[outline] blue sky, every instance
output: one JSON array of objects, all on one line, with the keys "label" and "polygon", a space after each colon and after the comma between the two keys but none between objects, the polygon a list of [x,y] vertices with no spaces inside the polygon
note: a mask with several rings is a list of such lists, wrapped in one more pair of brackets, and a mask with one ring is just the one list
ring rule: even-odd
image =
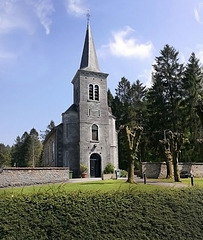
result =
[{"label": "blue sky", "polygon": [[138,79],[146,85],[150,87],[150,76],[155,57],[160,55],[160,51],[166,43],[179,51],[180,62],[186,62],[193,51],[203,63],[203,0],[83,0],[0,0],[0,85],[1,89],[0,96],[0,143],[12,145],[18,135],[22,136],[25,131],[29,131],[34,127],[38,132],[45,130],[52,119],[56,124],[61,123],[61,115],[73,102],[71,81],[79,67],[83,47],[86,28],[86,14],[90,9],[90,23],[101,71],[109,74],[108,81],[108,86],[113,94],[121,77],[125,76],[132,83]]}]

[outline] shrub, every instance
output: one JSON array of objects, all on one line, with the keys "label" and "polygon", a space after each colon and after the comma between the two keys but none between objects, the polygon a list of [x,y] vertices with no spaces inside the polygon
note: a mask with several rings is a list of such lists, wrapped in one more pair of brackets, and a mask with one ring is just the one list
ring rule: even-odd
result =
[{"label": "shrub", "polygon": [[114,167],[111,163],[107,163],[107,164],[104,170],[104,174],[107,174],[114,173]]},{"label": "shrub", "polygon": [[174,239],[189,239],[198,240],[202,239],[203,211],[203,189],[193,188],[186,189],[173,189],[165,191],[143,192],[131,191],[133,190],[103,193],[99,192],[89,192],[83,193],[79,191],[69,194],[61,189],[57,192],[51,191],[44,193],[35,193],[27,195],[8,195],[4,194],[0,195],[0,239],[6,240],[9,239],[40,239],[44,240],[71,239],[95,239],[100,240],[115,239],[137,239],[142,240],[146,239],[155,240],[159,239],[163,240]]},{"label": "shrub", "polygon": [[128,173],[126,170],[120,170],[120,176],[123,177],[127,177]]},{"label": "shrub", "polygon": [[88,167],[86,165],[82,164],[80,164],[80,172],[82,173],[86,173],[88,171]]}]

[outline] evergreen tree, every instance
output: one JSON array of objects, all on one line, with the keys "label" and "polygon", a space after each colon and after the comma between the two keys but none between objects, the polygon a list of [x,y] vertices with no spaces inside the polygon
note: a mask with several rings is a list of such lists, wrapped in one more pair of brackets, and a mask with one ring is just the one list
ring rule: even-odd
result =
[{"label": "evergreen tree", "polygon": [[20,166],[23,167],[30,167],[32,166],[31,161],[32,152],[31,139],[28,133],[29,132],[24,132],[24,133],[21,138],[21,141],[22,145],[20,150],[21,154],[21,159]]},{"label": "evergreen tree", "polygon": [[46,139],[47,135],[51,132],[51,130],[55,128],[55,124],[53,120],[51,120],[45,131],[39,131],[42,133],[40,135],[42,142]]},{"label": "evergreen tree", "polygon": [[167,45],[160,51],[161,55],[155,59],[155,63],[153,66],[154,70],[152,74],[152,78],[153,84],[148,93],[147,98],[148,102],[147,109],[148,115],[147,128],[149,140],[148,147],[151,157],[152,155],[157,162],[158,157],[160,161],[163,157],[159,158],[160,153],[159,148],[159,140],[163,138],[165,130],[171,130],[174,132],[182,132],[181,121],[181,111],[180,104],[182,97],[182,91],[183,71],[184,69],[183,64],[179,63],[178,55],[178,51],[168,45]]},{"label": "evergreen tree", "polygon": [[164,138],[164,130],[170,128],[170,124],[167,121],[167,114],[165,114],[166,108],[165,109],[166,104],[166,100],[164,96],[164,87],[160,78],[157,77],[154,81],[152,86],[149,90],[147,94],[147,114],[145,124],[145,131],[146,135],[145,136],[146,140],[145,149],[145,160],[148,161],[162,161],[164,155],[160,154],[161,150],[160,152],[161,147],[158,141]]},{"label": "evergreen tree", "polygon": [[17,167],[23,166],[22,158],[23,160],[22,151],[22,144],[23,146],[20,136],[17,136],[16,141],[15,139],[15,143],[12,147],[11,152],[11,160],[12,166]]},{"label": "evergreen tree", "polygon": [[112,105],[112,111],[114,116],[115,114],[117,122],[116,123],[117,129],[121,129],[120,130],[118,136],[118,146],[119,164],[119,168],[127,170],[128,166],[128,161],[130,157],[130,155],[127,138],[126,133],[123,129],[119,128],[127,123],[131,122],[131,119],[133,119],[133,114],[132,108],[130,105],[130,100],[129,98],[131,85],[129,81],[124,77],[123,77],[119,83],[117,89],[115,89],[116,95],[114,101]]},{"label": "evergreen tree", "polygon": [[116,96],[114,100],[113,109],[113,113],[117,118],[118,126],[124,125],[126,124],[130,125],[143,124],[144,120],[145,107],[146,105],[145,99],[146,93],[147,91],[145,86],[138,80],[134,83],[131,85],[129,81],[125,78],[123,77],[119,83],[118,82],[118,87],[116,90]]},{"label": "evergreen tree", "polygon": [[6,146],[2,143],[0,143],[0,167],[3,166],[10,166],[11,164],[11,160],[10,153],[11,149],[8,145]]},{"label": "evergreen tree", "polygon": [[120,101],[121,103],[125,104],[129,104],[130,100],[130,93],[131,85],[129,81],[124,77],[122,77],[120,82],[118,84],[117,89],[115,89],[116,93],[116,95]]},{"label": "evergreen tree", "polygon": [[185,131],[185,136],[187,136],[188,140],[182,152],[182,161],[201,161],[203,160],[198,153],[200,152],[199,145],[197,141],[200,137],[200,121],[198,116],[196,112],[196,107],[200,98],[202,94],[203,84],[203,77],[202,68],[199,61],[196,57],[194,53],[192,53],[189,59],[184,72],[183,86],[183,94],[182,107],[184,111],[182,116],[183,118],[182,124]]},{"label": "evergreen tree", "polygon": [[108,89],[107,94],[108,105],[111,109],[112,107],[114,102],[114,98],[110,90],[111,89]]},{"label": "evergreen tree", "polygon": [[135,112],[133,111],[131,97],[132,96],[131,89],[131,85],[129,81],[124,77],[122,77],[120,83],[119,81],[117,89],[115,89],[116,93],[116,95],[113,108],[113,113],[117,118],[117,125],[118,129],[121,125],[132,123],[134,120],[135,122]]},{"label": "evergreen tree", "polygon": [[180,65],[178,57],[179,52],[172,47],[166,45],[162,51],[161,49],[161,56],[155,58],[155,62],[154,66],[153,64],[154,70],[152,77],[154,83],[158,81],[161,86],[163,91],[161,96],[164,101],[164,110],[163,114],[166,121],[163,127],[166,128],[170,127],[170,129],[174,132],[182,131],[181,126],[181,113],[179,105],[182,98],[182,90],[183,72],[184,68],[182,63]]},{"label": "evergreen tree", "polygon": [[41,153],[42,155],[42,144],[39,139],[39,135],[35,128],[31,129],[30,134],[31,142],[32,154],[31,152],[32,158],[32,167],[39,166],[43,165],[42,164]]},{"label": "evergreen tree", "polygon": [[144,87],[143,84],[138,80],[136,80],[136,82],[132,84],[130,91],[130,102],[132,106],[133,110],[135,113],[135,122],[139,125],[144,125],[145,116],[146,108],[146,103],[145,99],[147,90],[145,85]]},{"label": "evergreen tree", "polygon": [[39,139],[38,133],[34,128],[32,129],[31,130],[29,135],[28,132],[24,132],[24,133],[20,139],[19,135],[16,139],[16,142],[11,151],[11,156],[12,166],[21,167],[30,167],[39,166],[40,164],[41,158],[40,160],[42,149],[42,145]]},{"label": "evergreen tree", "polygon": [[[119,168],[127,170],[129,161],[131,157],[131,151],[129,148],[128,138],[127,137],[126,132],[122,126],[128,126],[129,128],[133,128],[138,125],[143,124],[144,120],[144,109],[145,104],[144,102],[146,91],[146,87],[138,80],[132,85],[124,76],[119,83],[116,90],[116,94],[115,98],[112,98],[112,95],[108,94],[109,101],[111,102],[111,106],[113,114],[117,119],[116,124],[117,122],[117,129],[121,129],[118,136],[119,160]],[[138,165],[138,161],[136,161],[135,164]]]}]

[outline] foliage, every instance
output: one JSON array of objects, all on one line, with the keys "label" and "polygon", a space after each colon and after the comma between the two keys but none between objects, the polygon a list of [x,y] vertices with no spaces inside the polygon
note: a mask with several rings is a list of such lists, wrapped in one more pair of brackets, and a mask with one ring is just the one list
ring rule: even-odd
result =
[{"label": "foliage", "polygon": [[107,174],[114,173],[114,167],[111,163],[107,163],[107,165],[105,167],[103,172],[105,173],[103,174]]},{"label": "foliage", "polygon": [[199,58],[198,60],[193,52],[189,59],[184,72],[183,85],[183,98],[182,102],[183,110],[183,116],[182,127],[184,130],[184,132],[188,139],[188,143],[184,147],[182,150],[182,157],[186,162],[191,160],[196,161],[203,161],[203,157],[201,157],[201,147],[198,142],[197,139],[201,138],[201,134],[200,131],[201,127],[199,119],[197,114],[196,107],[201,96],[203,96],[203,74]]},{"label": "foliage", "polygon": [[1,239],[64,239],[136,239],[148,239],[152,240],[159,239],[202,239],[203,211],[202,197],[203,193],[203,189],[193,188],[186,189],[162,191],[145,192],[123,191],[102,193],[98,192],[90,192],[86,193],[78,192],[68,194],[60,189],[56,192],[37,193],[26,195],[11,196],[5,194],[0,196],[0,225]]},{"label": "foliage", "polygon": [[4,144],[0,143],[0,167],[3,166],[10,166],[11,164],[11,159],[10,155],[11,149],[9,146],[5,146]]},{"label": "foliage", "polygon": [[[184,140],[180,150],[179,161],[184,162],[194,162],[203,161],[201,120],[203,119],[202,115],[203,77],[203,69],[199,59],[198,60],[193,52],[186,64],[180,63],[179,57],[179,53],[173,46],[165,45],[160,52],[160,56],[156,57],[152,73],[152,86],[147,89],[138,79],[134,84],[124,77],[119,81],[115,93],[115,97],[108,91],[108,102],[112,109],[112,113],[117,117],[117,130],[123,125],[127,125],[130,127],[138,125],[142,125],[144,129],[143,135],[140,143],[138,157],[138,162],[145,161],[164,161],[165,156],[164,149],[159,140],[163,140],[166,131],[171,131],[178,134],[182,134]],[[127,165],[130,155],[124,131],[120,130],[118,135],[119,155],[119,167],[123,169],[127,170]]]},{"label": "foliage", "polygon": [[55,128],[55,124],[53,120],[51,120],[49,125],[47,127],[45,131],[41,131],[40,138],[41,136],[42,142],[46,139],[46,138],[48,135],[52,130],[53,129]]},{"label": "foliage", "polygon": [[120,172],[120,176],[123,177],[127,177],[128,173],[126,170],[122,170],[121,168]]},{"label": "foliage", "polygon": [[80,164],[80,172],[83,173],[87,173],[88,169],[88,167],[86,165],[82,164]]},{"label": "foliage", "polygon": [[[156,156],[156,154],[160,152],[159,140],[163,138],[165,130],[170,130],[174,132],[182,132],[181,124],[182,116],[182,109],[180,105],[182,97],[182,91],[183,93],[182,85],[184,66],[179,63],[178,52],[172,47],[168,45],[165,45],[159,56],[155,58],[155,64],[153,65],[152,82],[152,86],[149,90],[147,96],[147,129],[148,133],[147,134],[148,139],[147,146],[147,150],[152,153],[152,155]],[[161,155],[160,162],[163,158],[163,152]]]},{"label": "foliage", "polygon": [[[121,126],[126,125],[130,127],[134,127],[136,125],[144,124],[144,121],[146,109],[145,94],[146,96],[146,88],[138,79],[135,83],[131,84],[129,80],[124,77],[122,77],[120,81],[116,90],[116,95],[114,99],[112,95],[108,90],[108,102],[111,107],[113,115],[115,115],[117,119],[116,124],[119,130],[118,139],[119,161],[119,167],[126,170],[128,169],[128,161],[132,154],[130,153],[126,131],[121,129]],[[140,158],[140,153],[139,156]]]},{"label": "foliage", "polygon": [[39,139],[39,136],[37,131],[33,128],[34,129],[31,129],[29,135],[28,132],[24,132],[24,133],[20,139],[19,135],[16,139],[16,142],[11,151],[11,158],[12,166],[21,167],[30,167],[41,166],[41,161],[42,145]]}]

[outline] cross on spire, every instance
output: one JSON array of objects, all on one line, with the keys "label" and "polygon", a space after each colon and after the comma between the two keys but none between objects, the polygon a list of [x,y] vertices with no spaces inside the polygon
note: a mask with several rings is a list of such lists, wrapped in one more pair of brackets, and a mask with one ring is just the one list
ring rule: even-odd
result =
[{"label": "cross on spire", "polygon": [[90,28],[89,20],[90,16],[89,11],[88,9],[86,16],[87,16],[87,28],[86,33],[84,46],[82,56],[80,67],[80,69],[83,69],[89,71],[100,72],[100,71],[97,58],[95,49],[93,39]]},{"label": "cross on spire", "polygon": [[87,15],[87,22],[89,25],[90,17],[90,10],[88,8],[87,12],[86,17]]}]

